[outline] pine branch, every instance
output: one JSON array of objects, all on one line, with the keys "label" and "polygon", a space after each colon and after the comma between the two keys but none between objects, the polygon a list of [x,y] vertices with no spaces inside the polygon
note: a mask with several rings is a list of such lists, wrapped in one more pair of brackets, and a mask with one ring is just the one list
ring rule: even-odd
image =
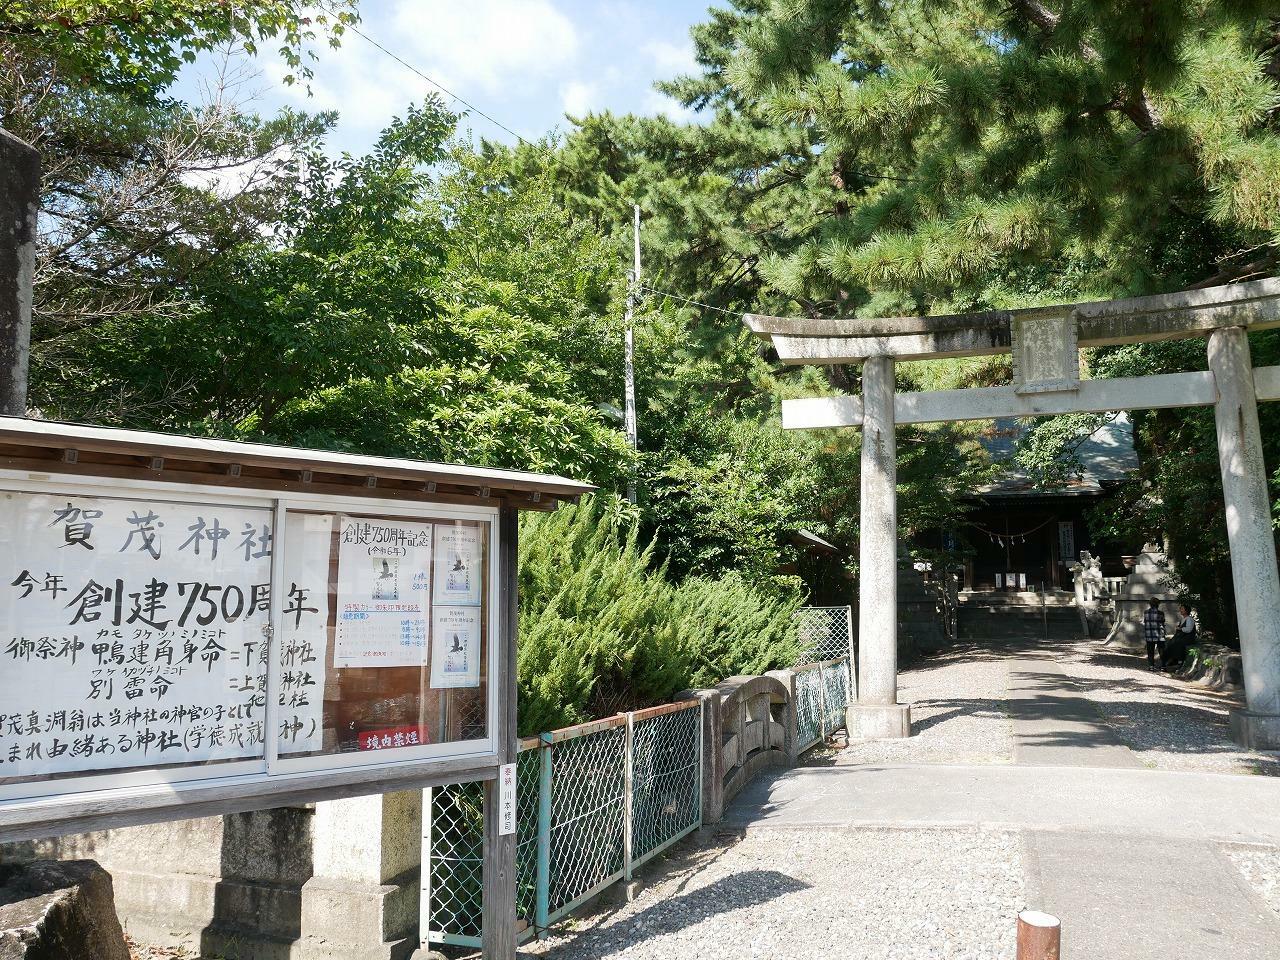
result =
[{"label": "pine branch", "polygon": [[1240,282],[1251,279],[1257,279],[1274,275],[1277,265],[1277,253],[1273,251],[1266,255],[1245,264],[1223,268],[1214,274],[1191,285],[1188,289],[1201,289],[1234,282]]},{"label": "pine branch", "polygon": [[[1114,104],[1114,108],[1127,117],[1142,133],[1149,133],[1160,127],[1160,119],[1155,107],[1145,89],[1145,84],[1140,78],[1127,98]],[[1061,22],[1061,18],[1036,0],[1011,0],[1010,13],[1019,14],[1027,21],[1042,31],[1051,39]],[[1079,50],[1085,60],[1096,63],[1102,59],[1096,49],[1086,42],[1080,41]]]}]

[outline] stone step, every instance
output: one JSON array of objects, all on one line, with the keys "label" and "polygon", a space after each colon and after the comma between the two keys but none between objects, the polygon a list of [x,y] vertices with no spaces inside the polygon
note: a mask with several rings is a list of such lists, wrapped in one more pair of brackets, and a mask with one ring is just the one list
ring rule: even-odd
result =
[{"label": "stone step", "polygon": [[958,594],[958,605],[961,609],[971,606],[995,606],[1013,608],[1039,608],[1043,606],[1054,608],[1058,607],[1075,609],[1075,597],[1073,593],[1061,592],[1051,592],[1044,595],[1034,592],[1007,593],[1003,592],[973,592]]}]

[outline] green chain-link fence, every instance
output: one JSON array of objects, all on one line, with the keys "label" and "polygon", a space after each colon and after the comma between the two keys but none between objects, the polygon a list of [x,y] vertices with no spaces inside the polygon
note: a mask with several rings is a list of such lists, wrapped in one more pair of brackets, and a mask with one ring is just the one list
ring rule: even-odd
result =
[{"label": "green chain-link fence", "polygon": [[795,668],[795,705],[798,745],[797,750],[801,752],[824,740],[845,725],[845,711],[850,701],[851,686],[848,656],[822,662],[809,664]]},{"label": "green chain-link fence", "polygon": [[794,666],[802,666],[849,656],[851,636],[853,628],[852,608],[848,606],[822,607],[800,607],[794,614],[801,650]]},{"label": "green chain-link fence", "polygon": [[[691,701],[631,713],[521,741],[517,765],[517,924],[522,940],[545,928],[701,824],[701,704]],[[429,904],[429,941],[479,947],[482,891],[482,787],[478,784],[462,784],[429,790],[431,845],[423,892]]]},{"label": "green chain-link fence", "polygon": [[[517,927],[523,940],[544,929],[699,826],[702,818],[702,707],[700,701],[687,701],[630,713],[521,740],[517,763]],[[430,815],[431,851],[424,864],[424,896],[429,909],[428,941],[471,946],[481,945],[482,857],[482,786],[473,783],[430,789],[425,809]],[[852,688],[847,654],[794,668],[797,753],[814,746],[842,727]]]}]

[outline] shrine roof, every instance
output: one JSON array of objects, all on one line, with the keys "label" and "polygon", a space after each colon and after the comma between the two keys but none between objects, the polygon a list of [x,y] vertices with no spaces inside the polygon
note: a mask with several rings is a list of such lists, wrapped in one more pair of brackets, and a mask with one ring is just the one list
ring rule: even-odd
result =
[{"label": "shrine roof", "polygon": [[1134,442],[1133,423],[1126,414],[1121,413],[1100,426],[1082,441],[1075,454],[1080,463],[1080,474],[1061,485],[1047,488],[1035,485],[1028,472],[1016,464],[1014,457],[1018,443],[1030,428],[1014,418],[1002,418],[993,422],[991,428],[982,434],[980,441],[994,462],[1003,466],[1006,470],[994,483],[977,491],[979,497],[1025,497],[1098,496],[1136,472],[1140,464]]}]

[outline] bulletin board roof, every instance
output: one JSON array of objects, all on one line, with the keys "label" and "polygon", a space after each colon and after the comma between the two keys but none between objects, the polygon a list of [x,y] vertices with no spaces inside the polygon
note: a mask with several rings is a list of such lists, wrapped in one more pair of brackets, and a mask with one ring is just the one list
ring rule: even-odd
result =
[{"label": "bulletin board roof", "polygon": [[213,485],[298,492],[305,490],[439,500],[482,501],[501,497],[524,509],[551,509],[559,499],[574,499],[594,489],[591,485],[563,477],[537,473],[352,454],[11,417],[0,417],[0,467],[79,475],[89,474],[125,478],[198,482]]}]

